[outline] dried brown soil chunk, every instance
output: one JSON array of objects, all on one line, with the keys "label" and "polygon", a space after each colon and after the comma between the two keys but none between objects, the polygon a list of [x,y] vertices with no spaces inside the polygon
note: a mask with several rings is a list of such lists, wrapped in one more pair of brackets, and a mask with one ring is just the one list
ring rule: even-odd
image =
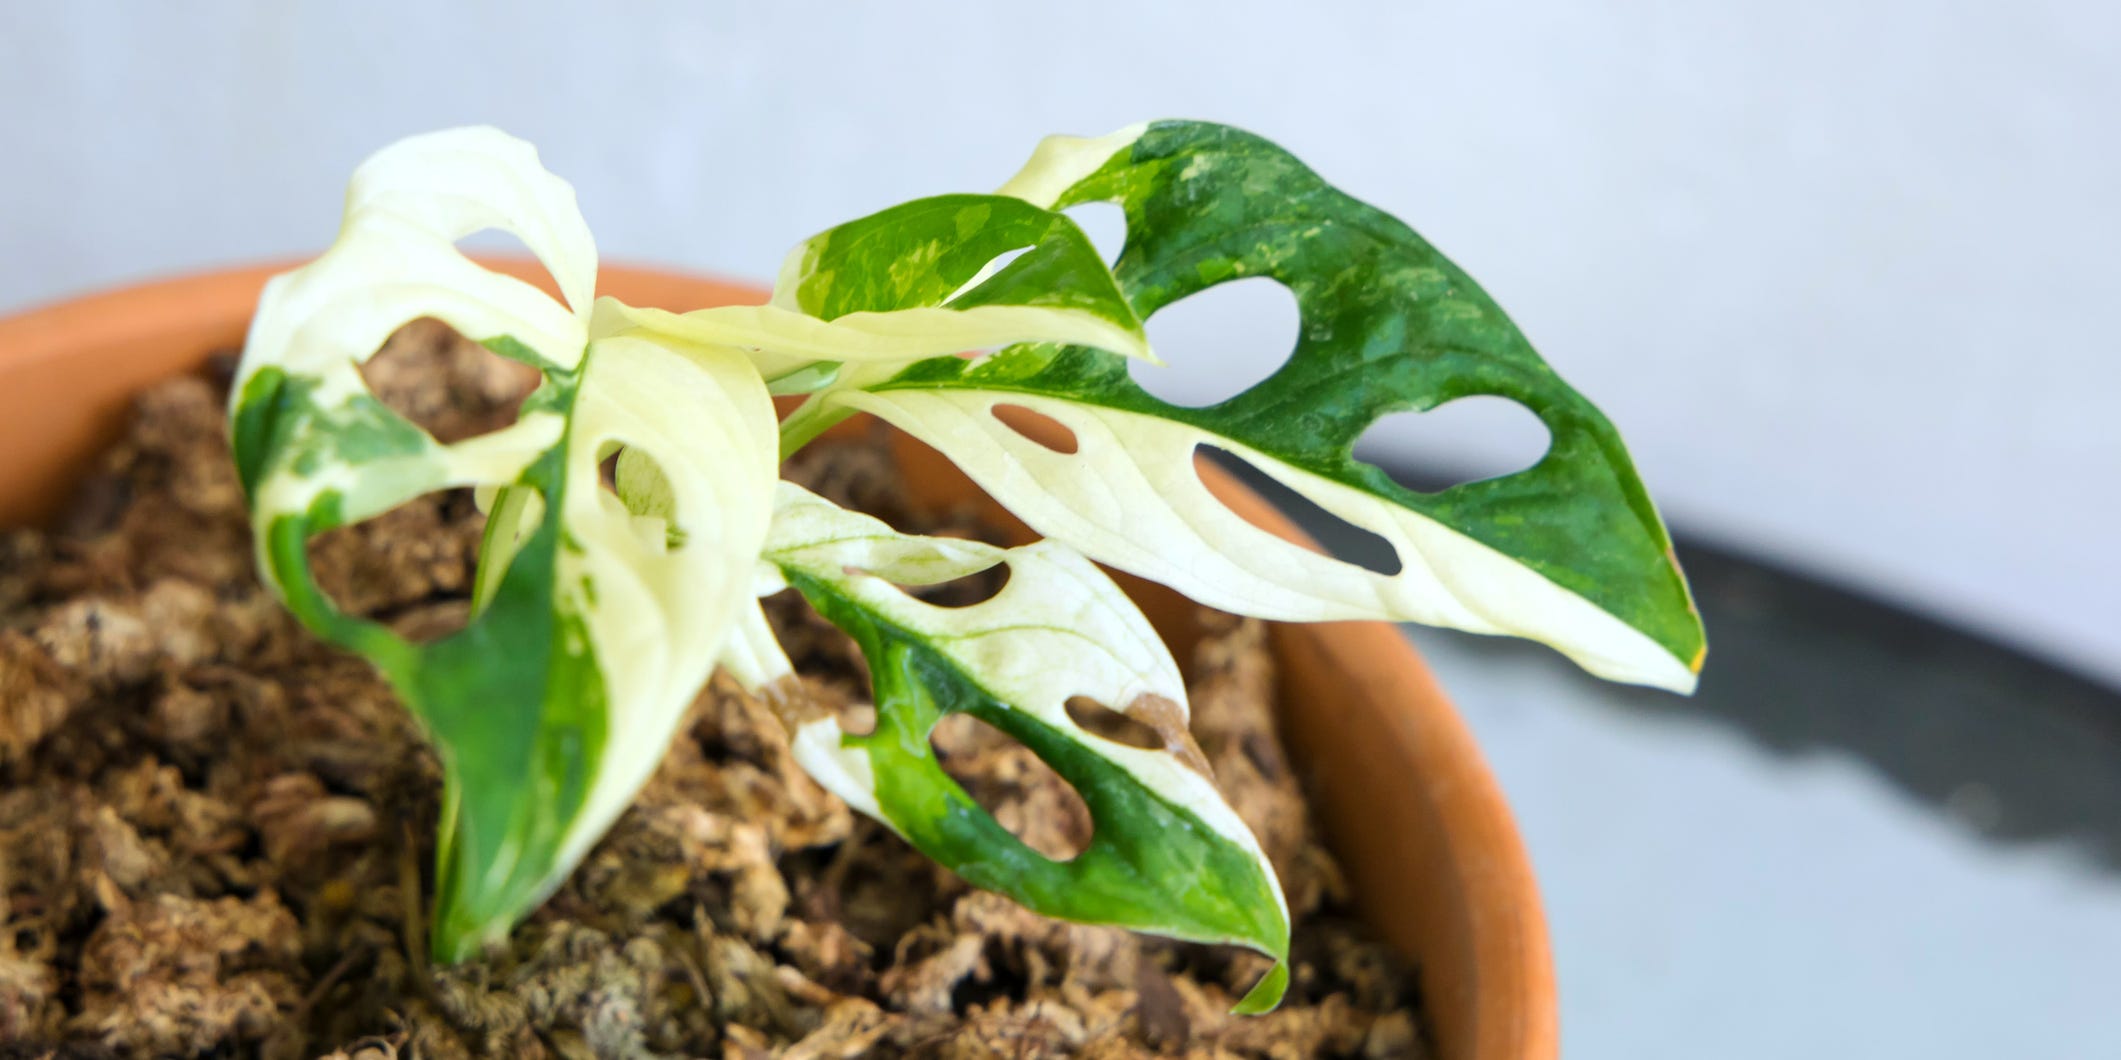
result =
[{"label": "dried brown soil chunk", "polygon": [[[1266,963],[1248,954],[1045,920],[964,883],[816,786],[793,761],[780,716],[865,710],[867,671],[854,645],[788,593],[768,605],[803,676],[764,703],[719,677],[700,695],[656,776],[569,882],[495,954],[454,968],[431,969],[419,944],[440,774],[415,725],[370,667],[307,636],[255,582],[246,519],[223,433],[224,395],[210,382],[186,378],[143,395],[126,438],[96,466],[79,507],[54,529],[0,532],[0,1055],[443,1057],[1268,1057],[1421,1055],[1410,977],[1401,963],[1344,914],[1341,877],[1319,840],[1272,723],[1276,678],[1260,624],[1216,615],[1189,666],[1193,741],[1239,814],[1257,831],[1289,891],[1298,948],[1288,1002],[1264,1019],[1228,1015]],[[313,543],[318,579],[344,606],[425,636],[459,625],[483,521],[466,495],[431,496]],[[405,329],[367,371],[384,399],[443,438],[460,438],[505,424],[532,378],[436,324]],[[1074,793],[1022,747],[984,726],[951,726],[936,739],[946,766],[1010,828],[1056,850],[1086,841],[1090,824]],[[881,449],[861,444],[813,447],[789,469],[812,489],[908,529],[993,539],[968,513],[909,511]],[[962,603],[994,588],[974,579],[935,590]]]}]

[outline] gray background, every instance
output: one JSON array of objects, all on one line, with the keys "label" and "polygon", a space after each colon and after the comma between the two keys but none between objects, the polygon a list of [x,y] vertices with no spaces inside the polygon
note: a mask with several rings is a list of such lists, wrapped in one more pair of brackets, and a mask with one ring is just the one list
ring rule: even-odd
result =
[{"label": "gray background", "polygon": [[[1358,3],[1167,5],[1080,0],[1060,5],[562,3],[0,3],[0,312],[142,276],[314,251],[332,236],[344,177],[365,153],[407,132],[486,121],[540,142],[547,164],[574,182],[606,257],[767,278],[790,243],[816,229],[911,196],[996,185],[1046,132],[1094,133],[1158,115],[1218,118],[1277,138],[1345,188],[1406,218],[1485,282],[1557,365],[1621,424],[1666,512],[1683,528],[1832,575],[2112,679],[2121,678],[2121,565],[2114,553],[2121,461],[2113,316],[2121,235],[2121,7],[2106,3]],[[1540,668],[1483,666],[1456,638],[1426,637],[1522,812],[1555,914],[1573,1057],[1897,1055],[2119,1055],[2121,892],[2060,845],[1987,852],[1842,758],[1772,758],[1712,724],[1618,713]],[[1198,400],[1264,375],[1288,348],[1294,313],[1274,292],[1234,288],[1151,324],[1171,368],[1152,388]],[[1539,451],[1508,408],[1469,406],[1390,426],[1371,443],[1430,465],[1502,471]]]}]

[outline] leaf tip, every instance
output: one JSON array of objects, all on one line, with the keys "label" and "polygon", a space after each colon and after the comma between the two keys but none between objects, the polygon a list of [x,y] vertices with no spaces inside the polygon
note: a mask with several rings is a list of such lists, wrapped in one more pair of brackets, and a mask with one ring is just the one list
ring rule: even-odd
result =
[{"label": "leaf tip", "polygon": [[1267,973],[1238,1003],[1232,1010],[1234,1015],[1258,1015],[1270,1012],[1277,1008],[1286,992],[1290,977],[1286,958],[1280,958]]}]

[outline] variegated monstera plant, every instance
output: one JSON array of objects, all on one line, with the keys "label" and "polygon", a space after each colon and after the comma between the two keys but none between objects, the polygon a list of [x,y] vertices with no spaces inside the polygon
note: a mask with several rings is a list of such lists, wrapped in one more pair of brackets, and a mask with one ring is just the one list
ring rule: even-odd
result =
[{"label": "variegated monstera plant", "polygon": [[[1188,753],[1183,682],[1169,651],[1095,561],[1162,582],[1210,606],[1278,620],[1400,619],[1540,640],[1612,680],[1691,689],[1704,639],[1664,530],[1611,424],[1549,369],[1485,293],[1408,227],[1340,192],[1266,140],[1220,125],[1166,121],[1092,139],[1052,137],[999,192],[923,198],[829,230],[789,254],[769,304],[671,313],[595,298],[597,254],[569,186],[542,168],[531,146],[489,129],[446,130],[389,146],[354,174],[338,241],[319,259],[270,283],[257,310],[233,399],[232,430],[264,575],[303,623],[379,666],[439,748],[446,775],[431,945],[438,959],[461,960],[502,937],[577,865],[656,766],[683,712],[717,666],[767,692],[791,674],[756,599],[791,586],[860,645],[872,672],[876,730],[857,736],[826,715],[792,722],[796,757],[822,784],[970,881],[1055,916],[1288,955],[1289,916],[1262,849]],[[308,569],[309,540],[431,491],[472,486],[489,513],[467,627],[425,644],[335,608]],[[778,461],[853,412],[868,412],[938,449],[1046,538],[1016,549],[905,535],[777,479]],[[1161,402],[1130,381],[1130,358],[1154,363],[1142,320],[1221,281],[1269,276],[1295,293],[1302,332],[1286,365],[1238,397],[1197,409]],[[400,325],[431,316],[543,375],[512,427],[446,446],[373,397],[358,369]],[[1524,472],[1425,494],[1352,457],[1352,443],[1381,415],[1495,394],[1532,409],[1552,435],[1546,455]],[[939,767],[927,738],[940,717],[969,713],[1026,744],[1080,792],[1095,822],[1089,847],[1065,862],[1037,854],[980,809]],[[1384,575],[1276,540],[1213,500],[1194,470],[1201,445],[1229,451],[1396,549],[1401,569]],[[514,233],[548,268],[564,300],[473,263],[454,244],[486,228]],[[1063,706],[1078,695],[1135,715],[1167,736],[1164,750],[1139,749],[1084,731]],[[1008,566],[1001,593],[969,608],[937,608],[903,589]],[[1111,266],[1062,209],[1096,201],[1124,207],[1127,242]],[[1075,433],[1075,452],[1042,447],[996,417],[1003,404],[1034,409]],[[1271,1008],[1287,981],[1279,963],[1241,1007]],[[616,452],[616,492],[601,487],[600,464]],[[773,395],[808,395],[779,421]]]}]

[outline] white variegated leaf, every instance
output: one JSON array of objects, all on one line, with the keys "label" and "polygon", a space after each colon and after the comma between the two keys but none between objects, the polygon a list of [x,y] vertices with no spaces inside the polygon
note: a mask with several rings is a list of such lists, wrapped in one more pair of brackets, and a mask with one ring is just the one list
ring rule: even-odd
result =
[{"label": "white variegated leaf", "polygon": [[[446,792],[438,855],[433,945],[438,958],[458,959],[499,938],[567,876],[661,759],[671,733],[751,596],[751,578],[770,515],[776,436],[771,400],[751,363],[731,349],[675,351],[631,335],[590,342],[587,325],[596,254],[567,184],[543,170],[530,146],[491,129],[462,129],[413,138],[378,153],[355,173],[339,240],[318,260],[269,284],[252,327],[232,404],[236,458],[249,492],[263,575],[312,630],[375,661],[435,741],[445,766]],[[491,511],[466,628],[432,643],[412,644],[378,623],[342,612],[317,588],[306,559],[309,538],[439,488],[476,487]],[[514,426],[446,446],[374,398],[358,369],[401,325],[434,316],[502,354],[537,367],[545,378]],[[489,227],[514,234],[539,255],[570,304],[470,262],[453,241]],[[656,514],[636,516],[599,484],[599,461],[616,446],[657,470]]]},{"label": "white variegated leaf", "polygon": [[[1390,618],[1492,634],[1509,634],[1553,645],[1593,674],[1620,681],[1690,689],[1694,674],[1644,634],[1495,549],[1419,512],[1297,468],[1217,434],[1174,420],[1005,390],[971,388],[931,392],[909,389],[842,392],[836,400],[890,422],[946,454],[982,488],[1030,525],[1115,567],[1176,587],[1210,607],[1282,621],[1330,621]],[[1400,571],[1384,574],[1292,544],[1255,526],[1213,496],[1196,471],[1195,455],[1203,445],[1225,449],[1349,523],[1380,536],[1400,558]],[[997,406],[1027,407],[1071,429],[1076,451],[1061,453],[1025,436],[994,414]]]},{"label": "white variegated leaf", "polygon": [[1143,336],[1088,314],[1026,306],[997,306],[961,311],[937,307],[851,314],[828,321],[779,305],[719,306],[678,313],[602,299],[597,308],[597,328],[606,333],[639,331],[701,345],[726,346],[746,351],[764,376],[777,379],[817,361],[900,365],[924,358],[1031,341],[1055,341],[1091,345],[1146,359],[1152,355]]}]

